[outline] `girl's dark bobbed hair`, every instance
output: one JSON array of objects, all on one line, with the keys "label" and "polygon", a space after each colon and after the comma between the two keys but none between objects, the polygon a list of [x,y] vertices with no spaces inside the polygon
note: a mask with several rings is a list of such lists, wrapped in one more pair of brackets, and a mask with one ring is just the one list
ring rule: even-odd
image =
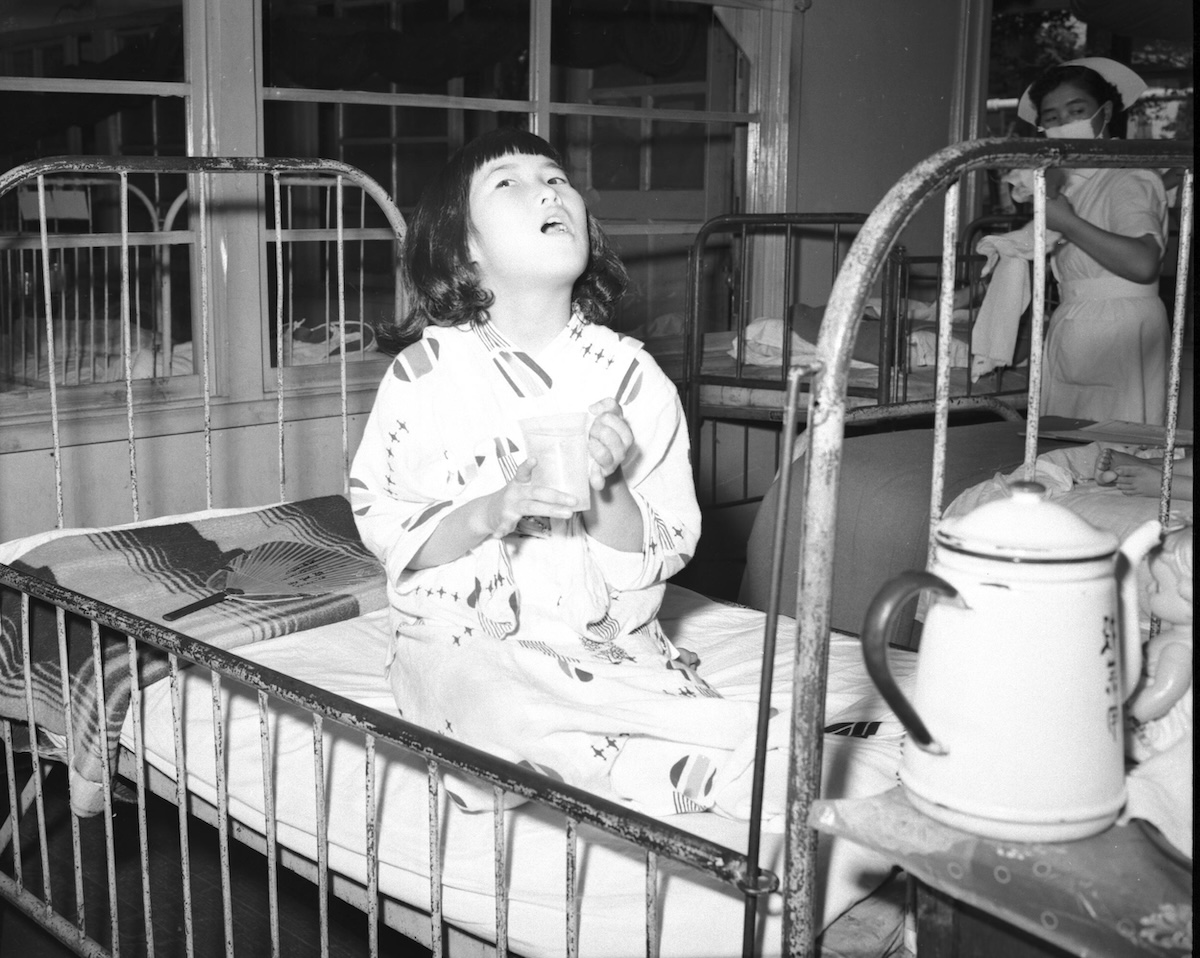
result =
[{"label": "girl's dark bobbed hair", "polygon": [[[510,154],[544,156],[562,166],[560,154],[545,139],[519,128],[503,127],[482,134],[454,152],[439,173],[424,188],[409,221],[402,254],[402,273],[410,310],[392,326],[377,330],[381,350],[393,353],[416,340],[427,325],[456,326],[486,320],[494,296],[480,285],[470,255],[468,242],[470,230],[469,190],[474,173],[490,161]],[[590,257],[587,265],[573,287],[573,306],[585,322],[607,323],[628,284],[627,273],[599,224],[588,214]]]}]

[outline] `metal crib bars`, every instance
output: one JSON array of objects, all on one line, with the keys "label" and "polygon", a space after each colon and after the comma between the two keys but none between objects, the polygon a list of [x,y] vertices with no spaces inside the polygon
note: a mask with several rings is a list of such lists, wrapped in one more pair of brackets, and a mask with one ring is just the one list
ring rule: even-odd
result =
[{"label": "metal crib bars", "polygon": [[[718,486],[717,432],[714,427],[709,454],[710,476],[700,476],[702,424],[709,416],[702,404],[701,392],[705,385],[746,387],[748,383],[785,394],[788,387],[788,373],[792,360],[792,338],[784,334],[781,340],[782,353],[778,375],[761,379],[747,377],[748,365],[745,350],[736,347],[732,370],[705,371],[704,334],[707,308],[718,307],[717,319],[725,322],[735,345],[744,343],[746,329],[757,314],[787,318],[791,309],[801,304],[801,270],[808,258],[828,260],[828,282],[832,282],[840,269],[846,245],[867,216],[862,213],[796,213],[768,214],[722,214],[703,223],[689,251],[689,277],[683,337],[683,368],[681,396],[689,426],[694,471],[700,495]],[[715,240],[726,236],[729,242],[728,279],[721,291],[727,301],[717,306],[705,293],[705,258]],[[740,496],[718,504],[727,507],[756,501],[762,497],[751,494],[747,468],[742,469]],[[743,432],[742,462],[750,461],[749,433]],[[877,397],[883,402],[888,374],[881,372]],[[774,468],[778,470],[783,455],[782,446],[776,445]],[[783,264],[782,279],[770,272],[772,266]],[[820,253],[802,249],[808,244],[820,244]],[[775,421],[782,421],[784,413],[781,407]]]},{"label": "metal crib bars", "polygon": [[[48,372],[44,384],[48,397],[58,527],[63,527],[61,402],[57,350],[64,346],[62,333],[67,329],[67,295],[53,296],[60,281],[51,252],[84,246],[116,250],[120,266],[121,379],[124,385],[132,519],[141,518],[135,413],[139,398],[131,365],[136,345],[129,340],[139,306],[132,296],[131,252],[149,248],[162,275],[164,322],[170,317],[170,250],[173,245],[196,245],[195,274],[198,281],[198,397],[202,404],[206,508],[214,505],[212,449],[215,376],[211,363],[213,351],[210,229],[211,177],[224,174],[262,174],[271,177],[274,223],[263,232],[264,243],[274,246],[276,281],[276,341],[277,464],[280,500],[289,498],[285,465],[284,400],[285,334],[295,326],[291,250],[296,242],[319,240],[328,248],[337,300],[337,320],[331,321],[329,281],[324,288],[326,324],[336,327],[342,410],[342,459],[348,476],[350,437],[346,412],[347,380],[346,250],[349,243],[359,243],[359,315],[363,318],[362,243],[386,235],[401,242],[407,229],[402,215],[381,186],[359,169],[327,159],[215,157],[52,157],[26,163],[0,174],[0,197],[31,185],[38,201],[38,241]],[[117,179],[118,226],[114,234],[51,234],[47,203],[57,177],[69,176],[69,182],[96,186],[106,182],[105,173]],[[129,220],[130,196],[146,206],[146,194],[128,181],[130,174],[189,174],[193,187],[180,193],[160,221],[150,206],[153,232],[131,234]],[[325,189],[327,214],[332,210],[332,222],[326,230],[297,228],[292,222],[291,190],[308,187]],[[360,189],[359,226],[346,227],[344,212],[344,186]],[[369,195],[387,221],[387,231],[365,227],[365,201]],[[196,205],[198,223],[188,228],[176,228],[177,218],[190,196]],[[0,245],[11,252],[35,248],[30,239],[9,236]],[[403,308],[397,261],[393,308],[398,316]],[[164,374],[170,374],[170,356],[166,355]],[[289,202],[280,200],[285,189]]]}]

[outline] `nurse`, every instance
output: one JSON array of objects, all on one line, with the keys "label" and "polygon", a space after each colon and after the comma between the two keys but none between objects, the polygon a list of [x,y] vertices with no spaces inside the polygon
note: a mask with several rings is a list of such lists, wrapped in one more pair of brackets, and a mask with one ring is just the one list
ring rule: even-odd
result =
[{"label": "nurse", "polygon": [[[1045,225],[1062,236],[1051,260],[1062,300],[1049,321],[1043,377],[1042,414],[1101,421],[1116,420],[1161,424],[1165,421],[1169,324],[1157,281],[1166,244],[1168,203],[1160,174],[1148,169],[1075,169],[1069,194],[1048,190]],[[1088,57],[1053,66],[1026,89],[1018,104],[1018,114],[1053,139],[1096,139],[1109,137],[1113,117],[1130,106],[1147,86],[1130,68],[1108,58]]]}]

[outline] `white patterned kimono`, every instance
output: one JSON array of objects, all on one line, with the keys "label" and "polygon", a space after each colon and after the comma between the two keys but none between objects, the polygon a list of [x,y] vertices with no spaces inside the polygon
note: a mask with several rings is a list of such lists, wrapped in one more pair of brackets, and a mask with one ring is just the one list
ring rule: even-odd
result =
[{"label": "white patterned kimono", "polygon": [[[393,630],[389,675],[399,708],[408,720],[592,791],[654,813],[712,808],[732,751],[754,735],[752,706],[724,699],[679,661],[656,620],[666,579],[681,569],[693,553],[701,530],[681,406],[674,386],[636,341],[575,318],[536,360],[510,345],[490,324],[425,330],[423,339],[402,351],[384,377],[352,469],[351,500],[363,540],[386,564]],[[569,520],[528,517],[504,540],[489,539],[453,562],[415,571],[407,566],[441,519],[463,503],[503,487],[526,457],[519,420],[553,411],[582,409],[609,396],[619,402],[635,440],[622,472],[642,513],[643,539],[640,552],[615,551],[587,535],[578,514]],[[449,790],[463,807],[490,806],[490,796],[455,780]]]}]

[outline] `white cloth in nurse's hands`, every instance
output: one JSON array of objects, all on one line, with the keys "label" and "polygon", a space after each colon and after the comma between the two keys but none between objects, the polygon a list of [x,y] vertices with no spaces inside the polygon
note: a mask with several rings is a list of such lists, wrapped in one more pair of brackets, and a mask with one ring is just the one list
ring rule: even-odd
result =
[{"label": "white cloth in nurse's hands", "polygon": [[[992,275],[972,330],[971,349],[971,376],[973,382],[996,368],[1012,365],[1021,315],[1031,302],[1031,281],[1027,264],[1035,257],[1035,232],[1031,221],[1018,229],[1004,234],[986,235],[976,244],[976,252],[985,256],[986,261],[982,271],[983,276]],[[1045,251],[1051,252],[1061,237],[1058,232],[1046,230]],[[1009,175],[1032,172],[1020,170]]]}]

